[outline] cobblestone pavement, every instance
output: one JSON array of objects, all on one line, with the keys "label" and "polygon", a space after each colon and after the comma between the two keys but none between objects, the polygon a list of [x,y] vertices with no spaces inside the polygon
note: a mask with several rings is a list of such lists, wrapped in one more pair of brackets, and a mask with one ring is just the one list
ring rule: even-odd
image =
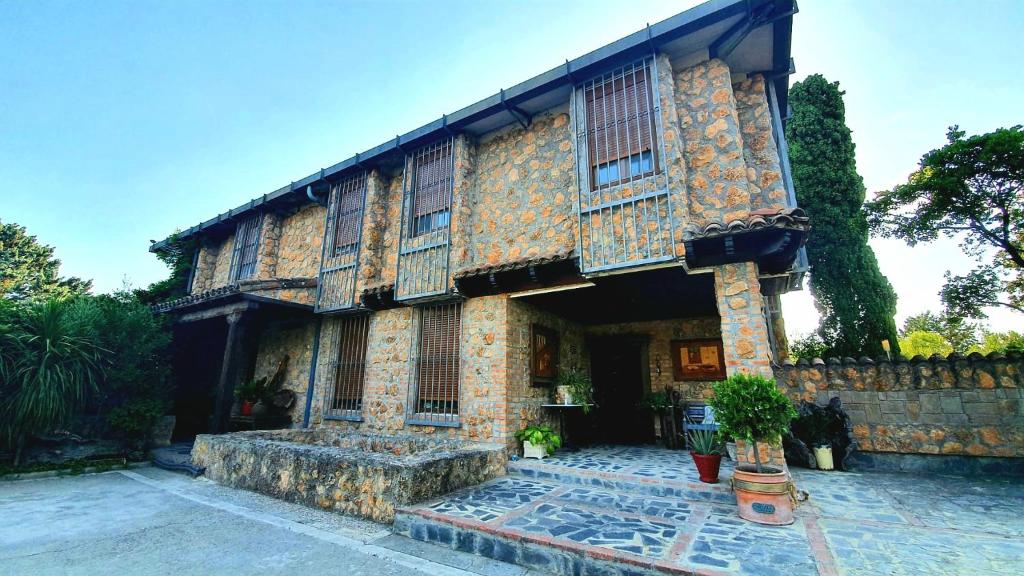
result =
[{"label": "cobblestone pavement", "polygon": [[[696,470],[688,454],[655,449],[600,447],[536,462],[513,462],[510,476],[404,512],[400,528],[415,537],[457,547],[500,549],[502,559],[563,573],[594,570],[594,566],[572,563],[600,560],[599,571],[688,571],[708,574],[785,575],[1022,574],[1024,565],[1024,479],[969,478],[897,474],[828,472],[793,469],[798,488],[809,491],[811,499],[797,509],[797,520],[792,526],[770,527],[741,521],[731,503],[723,504],[718,497],[727,490],[731,467],[722,467],[724,484],[695,488]],[[439,532],[417,527],[417,522],[453,528]],[[583,561],[566,561],[567,550]]]}]

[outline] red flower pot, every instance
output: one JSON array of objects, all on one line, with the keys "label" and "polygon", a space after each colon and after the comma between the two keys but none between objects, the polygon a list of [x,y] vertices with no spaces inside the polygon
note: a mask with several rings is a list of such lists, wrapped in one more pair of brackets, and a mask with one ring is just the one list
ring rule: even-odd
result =
[{"label": "red flower pot", "polygon": [[719,483],[719,473],[722,455],[718,454],[714,454],[704,455],[690,452],[698,470],[700,481],[707,483]]},{"label": "red flower pot", "polygon": [[240,414],[243,416],[251,416],[252,411],[253,407],[253,403],[250,401],[243,401],[240,408]]}]

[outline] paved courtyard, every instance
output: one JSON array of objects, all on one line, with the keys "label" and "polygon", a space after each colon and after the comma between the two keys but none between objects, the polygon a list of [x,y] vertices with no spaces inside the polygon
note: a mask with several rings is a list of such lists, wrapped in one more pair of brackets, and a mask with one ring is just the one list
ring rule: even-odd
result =
[{"label": "paved courtyard", "polygon": [[609,448],[591,449],[546,460],[513,463],[512,475],[405,511],[399,521],[398,529],[414,537],[450,546],[455,549],[493,551],[492,556],[558,573],[636,571],[749,575],[1024,574],[1024,480],[846,473],[793,470],[799,488],[810,492],[811,500],[799,508],[797,521],[788,527],[768,527],[745,522],[737,517],[727,485],[698,484],[689,454],[646,448]]},{"label": "paved courtyard", "polygon": [[272,575],[323,574],[408,576],[425,574],[522,576],[527,570],[391,535],[389,527],[280,501],[155,468],[70,477],[0,482],[0,576],[98,575]]}]

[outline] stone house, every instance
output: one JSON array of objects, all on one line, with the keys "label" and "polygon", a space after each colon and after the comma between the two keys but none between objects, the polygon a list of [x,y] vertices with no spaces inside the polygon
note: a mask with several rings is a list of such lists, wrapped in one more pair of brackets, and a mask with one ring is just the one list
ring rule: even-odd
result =
[{"label": "stone house", "polygon": [[[250,377],[269,375],[287,354],[285,385],[297,394],[289,415],[293,426],[336,426],[397,433],[428,434],[512,443],[513,432],[530,423],[554,420],[545,405],[560,370],[575,368],[591,374],[595,387],[594,437],[605,442],[653,441],[655,425],[636,405],[646,393],[674,388],[693,400],[707,396],[709,382],[734,372],[770,373],[787,354],[779,296],[801,286],[808,219],[795,204],[783,131],[789,76],[793,0],[711,0],[217,216],[176,236],[197,242],[189,295],[156,308],[175,319],[178,435],[226,429],[233,388]],[[171,238],[152,245],[153,252],[169,249]]]}]

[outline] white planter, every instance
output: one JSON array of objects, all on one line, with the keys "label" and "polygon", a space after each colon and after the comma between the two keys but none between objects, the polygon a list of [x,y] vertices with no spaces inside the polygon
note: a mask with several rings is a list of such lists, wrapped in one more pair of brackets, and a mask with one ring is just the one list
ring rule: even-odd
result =
[{"label": "white planter", "polygon": [[820,446],[814,448],[814,454],[817,464],[818,469],[823,470],[833,470],[834,466],[831,446]]},{"label": "white planter", "polygon": [[531,458],[542,459],[547,456],[546,449],[543,445],[535,445],[528,441],[523,441],[523,458]]},{"label": "white planter", "polygon": [[573,404],[573,399],[570,387],[566,386],[557,386],[557,395],[559,396],[561,404],[568,405]]},{"label": "white planter", "polygon": [[735,442],[726,442],[726,448],[729,459],[735,462],[737,459],[737,450]]}]

